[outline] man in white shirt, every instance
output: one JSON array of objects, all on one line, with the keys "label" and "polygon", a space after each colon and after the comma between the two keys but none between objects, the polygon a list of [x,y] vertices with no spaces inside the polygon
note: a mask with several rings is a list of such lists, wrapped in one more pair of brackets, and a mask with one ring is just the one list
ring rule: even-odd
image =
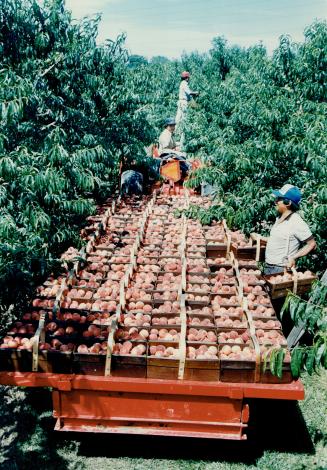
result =
[{"label": "man in white shirt", "polygon": [[177,105],[176,124],[178,125],[184,119],[188,104],[194,96],[198,96],[199,93],[190,89],[189,84],[190,77],[190,73],[184,70],[181,74],[181,81],[179,89],[179,97]]},{"label": "man in white shirt", "polygon": [[174,118],[168,118],[165,120],[164,127],[165,127],[159,137],[159,156],[166,154],[172,154],[180,156],[185,159],[185,154],[181,152],[177,142],[175,140],[174,135],[176,126],[176,122]]},{"label": "man in white shirt", "polygon": [[189,102],[191,101],[193,97],[198,96],[199,93],[190,89],[189,84],[190,77],[190,73],[184,70],[181,74],[181,81],[179,89],[179,98],[177,104],[176,125],[177,125],[180,136],[181,147],[183,148],[184,144],[185,137],[184,130],[186,114]]},{"label": "man in white shirt", "polygon": [[160,135],[159,138],[159,155],[170,153],[171,153],[172,150],[179,150],[177,144],[177,143],[174,138],[176,123],[174,118],[168,118],[167,120],[166,118],[164,125],[164,129]]},{"label": "man in white shirt", "polygon": [[298,187],[286,183],[280,190],[274,190],[273,194],[275,197],[276,208],[280,216],[276,221],[271,230],[270,235],[267,239],[266,252],[266,259],[265,274],[272,274],[284,271],[285,267],[290,268],[295,266],[296,259],[306,255],[316,247],[316,244],[309,227],[297,212],[302,195]]},{"label": "man in white shirt", "polygon": [[184,176],[189,169],[190,166],[188,162],[185,161],[186,155],[182,152],[181,152],[177,142],[175,141],[174,137],[176,122],[174,118],[169,118],[165,120],[164,127],[165,127],[159,137],[159,154],[160,158],[166,161],[173,160],[177,160],[181,161],[181,169]]}]

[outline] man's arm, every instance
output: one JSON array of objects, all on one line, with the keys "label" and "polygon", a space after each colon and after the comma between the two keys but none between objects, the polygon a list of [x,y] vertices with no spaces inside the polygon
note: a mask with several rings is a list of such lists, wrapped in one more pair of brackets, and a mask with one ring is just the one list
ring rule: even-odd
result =
[{"label": "man's arm", "polygon": [[268,240],[268,237],[265,237],[253,232],[253,233],[250,234],[250,237],[254,240],[255,240],[259,237],[257,236],[260,236],[261,241],[265,242],[266,244]]},{"label": "man's arm", "polygon": [[316,243],[313,237],[309,239],[308,239],[305,244],[293,257],[289,257],[287,267],[291,268],[291,267],[295,266],[295,261],[301,257],[305,256],[312,251],[312,250],[316,248]]}]

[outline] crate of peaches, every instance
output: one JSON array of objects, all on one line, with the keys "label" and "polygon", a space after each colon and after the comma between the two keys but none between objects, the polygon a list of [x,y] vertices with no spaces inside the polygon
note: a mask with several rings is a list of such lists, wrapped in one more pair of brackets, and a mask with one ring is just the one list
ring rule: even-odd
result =
[{"label": "crate of peaches", "polygon": [[[229,231],[228,235],[231,239],[231,248],[234,254],[235,258],[239,259],[248,260],[256,260],[257,252],[257,241],[253,242],[252,238],[248,240],[240,231]],[[261,242],[262,244],[259,249],[259,261],[263,261],[265,257],[265,244],[260,239],[259,243]]]},{"label": "crate of peaches", "polygon": [[186,348],[186,355],[184,371],[184,379],[187,380],[212,381],[218,381],[220,372],[219,368],[218,349],[218,344],[207,344],[188,341]]},{"label": "crate of peaches", "polygon": [[167,341],[159,339],[160,340],[153,340],[148,342],[147,357],[147,378],[164,379],[177,379],[179,370],[180,356],[179,341]]},{"label": "crate of peaches", "polygon": [[241,330],[231,329],[218,333],[220,368],[220,380],[224,382],[255,382],[259,380],[260,355],[248,329]]},{"label": "crate of peaches", "polygon": [[140,378],[146,378],[146,357],[147,343],[149,336],[149,327],[134,327],[120,328],[115,331],[115,343],[113,347],[111,359],[111,375],[116,376]]},{"label": "crate of peaches", "polygon": [[292,274],[289,272],[283,273],[270,275],[265,277],[270,293],[271,298],[275,299],[278,298],[282,298],[287,296],[288,291],[292,291],[295,293],[302,294],[310,291],[312,284],[317,278],[315,274],[310,271],[301,271],[293,270]]}]

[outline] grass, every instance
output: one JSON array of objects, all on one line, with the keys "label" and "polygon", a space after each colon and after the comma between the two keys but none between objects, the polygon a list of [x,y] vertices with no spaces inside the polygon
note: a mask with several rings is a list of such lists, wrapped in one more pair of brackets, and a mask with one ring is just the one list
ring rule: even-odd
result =
[{"label": "grass", "polygon": [[247,441],[239,442],[216,440],[131,436],[74,434],[58,433],[53,432],[54,421],[51,412],[51,395],[49,390],[24,390],[7,387],[0,387],[0,437],[1,441],[0,466],[1,470],[27,470],[31,469],[64,470],[87,469],[98,470],[148,470],[243,470],[322,470],[327,468],[327,371],[322,371],[320,375],[304,377],[306,392],[305,400],[299,403],[275,401],[257,400],[250,402],[251,417]]}]

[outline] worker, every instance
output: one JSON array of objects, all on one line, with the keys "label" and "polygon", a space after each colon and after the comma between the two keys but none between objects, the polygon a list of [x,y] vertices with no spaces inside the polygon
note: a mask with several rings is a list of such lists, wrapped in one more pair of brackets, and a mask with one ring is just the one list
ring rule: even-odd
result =
[{"label": "worker", "polygon": [[120,191],[121,195],[140,195],[143,193],[144,185],[144,180],[143,175],[139,167],[140,166],[135,159],[130,161],[127,157],[123,157],[120,166],[121,177],[120,178]]},{"label": "worker", "polygon": [[[264,274],[273,274],[283,272],[285,268],[290,268],[295,267],[296,260],[306,255],[316,247],[315,241],[308,225],[297,212],[299,209],[299,205],[302,195],[298,187],[290,184],[286,184],[279,190],[274,190],[272,193],[275,198],[275,203],[277,211],[279,215],[272,228],[268,238],[261,237],[266,241],[265,266]],[[252,238],[256,238],[257,234],[252,234]]]},{"label": "worker", "polygon": [[170,117],[165,120],[164,125],[164,129],[160,135],[159,140],[159,156],[161,160],[166,161],[179,160],[181,163],[181,170],[183,175],[185,176],[190,167],[189,163],[186,161],[186,157],[185,153],[181,152],[177,142],[175,140],[174,135],[176,126],[176,122],[174,118]]},{"label": "worker", "polygon": [[190,74],[188,71],[183,71],[181,74],[181,80],[179,88],[179,97],[177,105],[176,124],[178,128],[178,132],[180,136],[180,145],[182,149],[184,147],[185,135],[185,119],[188,106],[189,102],[196,96],[200,93],[191,90],[189,86]]},{"label": "worker", "polygon": [[192,99],[194,97],[199,95],[199,93],[190,89],[189,84],[190,77],[190,73],[184,70],[181,74],[181,82],[179,88],[179,97],[177,105],[176,124],[178,125],[184,119],[188,104]]},{"label": "worker", "polygon": [[176,122],[174,118],[170,117],[165,120],[164,125],[164,129],[160,135],[159,140],[159,157],[163,154],[174,153],[181,153],[178,144],[175,140],[174,135],[175,134]]}]

